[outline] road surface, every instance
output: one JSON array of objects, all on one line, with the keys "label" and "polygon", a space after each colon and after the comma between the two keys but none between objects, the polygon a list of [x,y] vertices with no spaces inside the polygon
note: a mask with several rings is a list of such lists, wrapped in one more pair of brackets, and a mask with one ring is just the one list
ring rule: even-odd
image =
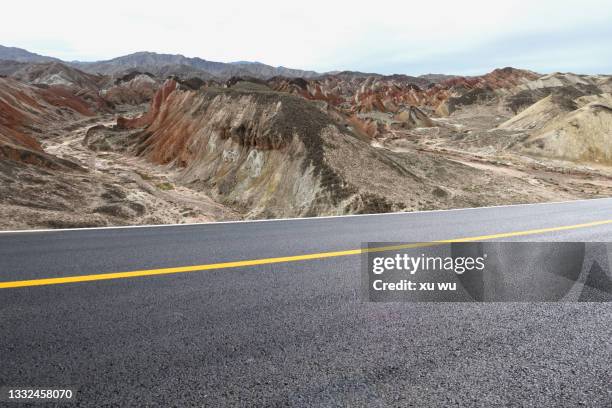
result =
[{"label": "road surface", "polygon": [[76,406],[484,406],[612,406],[612,303],[481,303],[459,304],[369,303],[360,297],[360,256],[351,254],[365,242],[415,242],[463,238],[529,241],[612,241],[612,198],[576,202],[383,215],[199,225],[9,233],[0,234],[0,386],[59,387],[72,386],[77,389]]}]

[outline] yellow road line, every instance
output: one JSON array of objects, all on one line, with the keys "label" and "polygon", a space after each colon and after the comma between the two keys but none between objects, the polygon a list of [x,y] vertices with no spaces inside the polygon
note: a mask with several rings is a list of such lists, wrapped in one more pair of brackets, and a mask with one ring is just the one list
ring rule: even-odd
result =
[{"label": "yellow road line", "polygon": [[0,289],[60,284],[137,277],[181,273],[262,265],[321,259],[362,254],[364,251],[371,252],[378,252],[414,248],[456,242],[469,242],[531,235],[584,228],[612,224],[612,219],[580,224],[502,233],[437,241],[426,243],[416,243],[363,249],[355,249],[340,251],[326,252],[289,256],[207,264],[177,267],[98,274],[27,280],[0,282]]}]

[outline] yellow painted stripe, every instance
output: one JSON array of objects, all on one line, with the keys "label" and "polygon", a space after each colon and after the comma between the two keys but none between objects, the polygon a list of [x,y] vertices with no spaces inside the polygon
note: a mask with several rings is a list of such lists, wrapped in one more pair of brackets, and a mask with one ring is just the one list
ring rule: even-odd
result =
[{"label": "yellow painted stripe", "polygon": [[371,252],[379,252],[429,246],[455,242],[470,242],[539,234],[598,226],[612,223],[612,219],[580,224],[502,233],[487,235],[442,240],[426,243],[417,243],[371,248],[365,250],[359,249],[316,253],[281,257],[247,260],[188,266],[110,273],[38,279],[4,282],[0,282],[0,289],[60,284],[147,276],[193,272],[220,269],[234,268],[321,259],[362,254],[364,251]]}]

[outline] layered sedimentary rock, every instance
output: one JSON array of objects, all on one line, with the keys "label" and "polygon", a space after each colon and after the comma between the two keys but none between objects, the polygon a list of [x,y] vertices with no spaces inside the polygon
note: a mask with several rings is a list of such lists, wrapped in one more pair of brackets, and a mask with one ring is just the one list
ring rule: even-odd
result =
[{"label": "layered sedimentary rock", "polygon": [[67,161],[61,160],[43,151],[39,140],[50,127],[65,120],[71,120],[94,115],[86,101],[62,88],[37,88],[9,78],[0,78],[0,157],[17,162],[40,165],[47,167],[58,167],[68,165]]},{"label": "layered sedimentary rock", "polygon": [[430,127],[434,126],[433,121],[423,112],[419,109],[413,106],[411,106],[407,109],[400,110],[400,111],[394,115],[394,119],[399,122],[400,127],[407,129],[426,127]]},{"label": "layered sedimentary rock", "polygon": [[562,73],[543,75],[508,67],[475,77],[436,75],[415,76],[338,72],[322,75],[253,63],[223,64],[178,56],[143,53],[100,63],[73,64],[24,54],[22,50],[8,50],[17,60],[0,62],[0,216],[12,226],[80,226],[137,223],[197,222],[224,219],[285,217],[462,207],[604,196],[610,193],[610,116],[612,83],[611,76]]},{"label": "layered sedimentary rock", "polygon": [[[472,168],[444,159],[420,155],[415,152],[399,154],[373,147],[356,133],[339,124],[317,103],[289,94],[259,89],[255,90],[210,88],[197,91],[189,90],[170,79],[158,92],[146,114],[136,119],[121,119],[115,129],[96,128],[88,136],[87,143],[93,148],[126,150],[155,163],[180,170],[180,183],[207,191],[218,201],[242,210],[249,217],[277,217],[376,212],[421,208],[435,201],[441,207],[461,206],[476,198],[474,192],[466,197],[460,185],[466,181],[477,182],[484,176]],[[400,113],[406,121],[426,121],[414,110]],[[478,200],[495,200],[484,195]],[[485,194],[494,194],[495,186]]]},{"label": "layered sedimentary rock", "polygon": [[151,74],[135,71],[115,79],[113,84],[101,90],[100,95],[105,99],[117,105],[138,105],[150,102],[160,86],[160,82]]},{"label": "layered sedimentary rock", "polygon": [[296,94],[308,99],[323,100],[331,105],[354,113],[375,111],[388,112],[396,112],[404,106],[416,106],[427,107],[444,115],[465,104],[471,104],[481,101],[484,97],[500,95],[517,86],[539,78],[538,74],[528,71],[511,68],[496,69],[488,74],[475,77],[453,77],[434,83],[425,78],[400,75],[389,76],[342,73],[309,80],[288,80],[280,78],[270,80],[270,85],[273,89]]}]

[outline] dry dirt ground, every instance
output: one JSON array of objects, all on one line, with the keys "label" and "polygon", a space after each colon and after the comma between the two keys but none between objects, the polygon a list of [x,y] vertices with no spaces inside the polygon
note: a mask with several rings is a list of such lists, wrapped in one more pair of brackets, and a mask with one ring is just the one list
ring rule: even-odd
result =
[{"label": "dry dirt ground", "polygon": [[88,129],[97,124],[112,125],[116,120],[115,116],[109,115],[66,124],[47,131],[48,137],[41,142],[45,151],[59,157],[68,159],[80,165],[80,170],[47,170],[27,165],[14,167],[0,161],[0,166],[8,166],[0,172],[0,204],[0,228],[5,230],[31,228],[60,228],[148,224],[187,223],[241,219],[240,214],[214,201],[203,192],[190,189],[175,183],[175,170],[151,164],[141,159],[110,152],[94,152],[85,147],[82,142]]},{"label": "dry dirt ground", "polygon": [[459,110],[448,118],[434,119],[436,127],[407,130],[394,130],[384,138],[376,142],[380,147],[399,152],[414,149],[426,154],[440,156],[472,167],[503,176],[507,183],[509,193],[516,188],[517,178],[537,187],[553,201],[569,199],[607,197],[612,196],[612,167],[593,163],[581,163],[528,156],[513,149],[526,135],[522,133],[496,129],[497,125],[509,119],[513,115],[501,112],[494,106],[472,106]]}]

